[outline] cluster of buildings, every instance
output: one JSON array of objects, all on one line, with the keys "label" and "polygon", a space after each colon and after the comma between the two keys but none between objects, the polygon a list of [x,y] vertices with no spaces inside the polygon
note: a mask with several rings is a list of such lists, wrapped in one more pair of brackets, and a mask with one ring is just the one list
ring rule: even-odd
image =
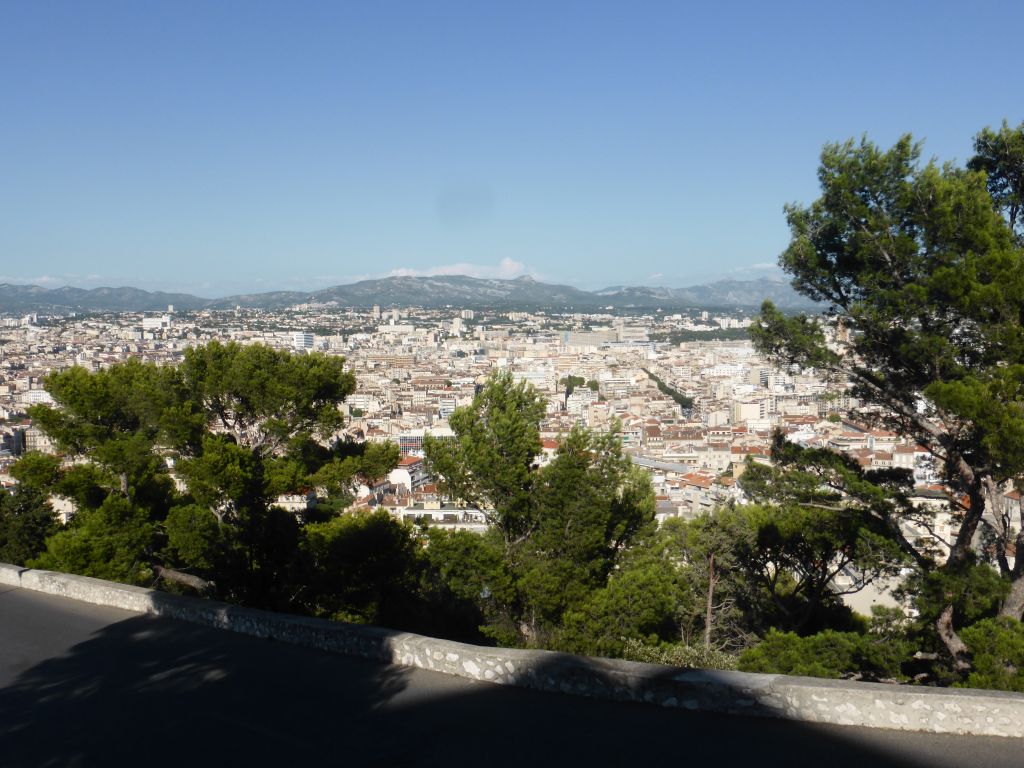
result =
[{"label": "cluster of buildings", "polygon": [[[357,381],[357,391],[345,402],[347,439],[398,444],[403,461],[394,472],[358,489],[357,503],[383,507],[399,518],[479,530],[486,523],[480,510],[459,507],[441,496],[422,459],[424,436],[452,437],[448,419],[456,408],[469,405],[483,382],[494,370],[504,370],[534,386],[547,405],[541,428],[545,456],[553,455],[558,439],[578,424],[601,431],[617,427],[625,450],[636,464],[650,471],[657,496],[657,516],[691,518],[730,500],[743,501],[737,480],[748,460],[768,462],[772,431],[782,429],[796,443],[842,450],[867,467],[901,467],[912,470],[923,495],[941,488],[931,456],[898,435],[872,429],[844,417],[858,406],[844,385],[813,374],[780,370],[759,357],[750,342],[714,340],[716,330],[744,328],[751,320],[742,314],[710,316],[708,312],[631,314],[611,311],[596,314],[486,311],[459,308],[359,310],[308,304],[277,311],[259,310],[101,314],[78,318],[0,317],[0,483],[11,483],[5,469],[24,452],[52,447],[25,414],[31,404],[52,402],[43,385],[48,373],[77,365],[93,371],[133,358],[174,365],[189,347],[217,340],[344,356]],[[282,499],[291,508],[302,509],[313,496]],[[702,340],[676,342],[683,332]]]}]

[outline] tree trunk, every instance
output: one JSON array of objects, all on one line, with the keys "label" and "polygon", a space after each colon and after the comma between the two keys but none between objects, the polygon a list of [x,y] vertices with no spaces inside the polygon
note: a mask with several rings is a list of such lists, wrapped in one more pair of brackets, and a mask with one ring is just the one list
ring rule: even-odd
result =
[{"label": "tree trunk", "polygon": [[[1011,585],[1010,590],[1000,609],[999,615],[1005,617],[1012,618],[1019,621],[1024,617],[1024,530],[1018,530],[1013,540],[1014,554],[1014,562],[1011,569],[1008,564],[1007,551],[1009,547],[1008,539],[1014,523],[1012,509],[1008,507],[1006,497],[1001,495],[1000,521],[1004,530],[997,532],[1002,544],[1000,565],[1002,573],[1009,576]],[[1018,507],[1017,525],[1020,526],[1022,522]]]},{"label": "tree trunk", "polygon": [[948,558],[943,567],[948,571],[964,565],[969,561],[972,550],[971,545],[985,509],[986,494],[980,481],[973,484],[968,491],[969,504],[970,508],[966,510],[957,535],[951,545]]},{"label": "tree trunk", "polygon": [[1011,582],[1010,590],[1000,609],[999,615],[1020,621],[1024,616],[1024,529],[1016,535],[1014,545],[1015,545],[1014,564],[1009,573]]},{"label": "tree trunk", "polygon": [[[942,569],[949,572],[965,565],[970,559],[972,541],[985,508],[986,496],[984,488],[984,478],[979,479],[963,458],[959,456],[954,464],[958,468],[968,490],[969,507],[965,512],[964,517],[957,535],[950,548],[950,554]],[[963,674],[970,671],[972,667],[969,650],[953,626],[953,595],[946,595],[947,604],[935,623],[938,635],[953,660],[955,670]]]},{"label": "tree trunk", "polygon": [[[1001,607],[999,613],[1000,616],[1021,620],[1024,615],[1024,575],[1016,566],[1013,570],[1010,590]],[[1018,549],[1018,559],[1024,556],[1024,552]]]},{"label": "tree trunk", "polygon": [[1002,576],[1011,576],[1012,572],[1008,560],[1008,548],[1010,543],[1012,520],[1006,497],[999,487],[991,477],[984,479],[983,486],[986,503],[986,508],[989,513],[990,525],[995,535],[995,556]]},{"label": "tree trunk", "polygon": [[156,565],[154,571],[158,578],[182,584],[190,587],[200,592],[204,592],[214,587],[214,582],[206,580],[194,575]]},{"label": "tree trunk", "polygon": [[940,638],[952,657],[956,671],[963,673],[969,671],[972,666],[969,656],[968,648],[953,627],[953,606],[950,602],[940,615],[936,622],[936,628]]},{"label": "tree trunk", "polygon": [[713,602],[714,590],[717,579],[715,574],[714,563],[714,554],[709,555],[709,582],[707,592],[706,613],[704,635],[704,649],[709,652],[711,649],[711,641],[713,618]]}]

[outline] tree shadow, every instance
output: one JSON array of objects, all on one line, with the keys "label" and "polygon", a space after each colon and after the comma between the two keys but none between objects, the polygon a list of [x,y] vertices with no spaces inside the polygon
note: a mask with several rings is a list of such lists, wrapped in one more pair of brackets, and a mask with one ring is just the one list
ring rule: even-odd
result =
[{"label": "tree shadow", "polygon": [[[676,678],[683,672],[693,683],[694,700],[717,698],[729,693],[750,703],[738,706],[745,714],[724,714],[646,703],[607,700],[568,692],[601,689],[609,693],[628,687],[609,660],[552,653],[549,660],[535,669],[526,684],[547,690],[478,683],[410,705],[398,700],[379,712],[383,729],[393,728],[423,746],[425,765],[462,765],[479,758],[491,765],[627,766],[730,765],[782,766],[787,768],[822,767],[960,768],[976,762],[988,766],[1020,766],[1020,740],[994,737],[969,737],[860,728],[780,720],[771,710],[751,700],[737,673],[669,668],[652,665],[642,690],[656,692],[652,701],[664,700],[663,692],[680,692]],[[458,725],[458,735],[436,729],[434,724],[442,719]],[[557,681],[564,692],[551,692],[551,681]]]},{"label": "tree shadow", "polygon": [[[478,682],[308,649],[162,618],[140,616],[110,624],[61,655],[31,666],[0,692],[0,763],[4,768],[126,765],[449,766],[744,764],[799,766],[960,766],[968,755],[987,766],[1020,764],[1018,739],[957,739],[953,737],[875,731],[703,713],[642,704],[622,703]],[[620,684],[603,661],[556,655],[535,671],[538,681],[554,674],[591,685],[603,676],[609,689]],[[706,673],[723,686],[731,685],[728,674]],[[652,674],[669,678],[680,671],[652,668]]]},{"label": "tree shadow", "polygon": [[366,718],[405,686],[406,669],[244,636],[168,619],[141,616],[107,626],[60,657],[46,660],[26,671],[0,693],[0,766],[223,765],[302,765],[340,762],[362,739]]}]

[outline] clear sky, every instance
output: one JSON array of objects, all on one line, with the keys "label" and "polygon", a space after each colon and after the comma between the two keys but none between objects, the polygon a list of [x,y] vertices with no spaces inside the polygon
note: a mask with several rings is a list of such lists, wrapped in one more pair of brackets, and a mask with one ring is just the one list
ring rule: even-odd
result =
[{"label": "clear sky", "polygon": [[501,277],[523,274],[593,289],[615,284],[686,285],[708,279],[764,275],[788,240],[781,206],[815,198],[817,156],[823,143],[863,135],[889,145],[904,131],[926,140],[925,154],[962,162],[970,155],[972,136],[983,126],[1024,120],[1021,31],[1024,27],[1024,2],[877,2],[608,2],[364,1],[342,2],[0,0],[0,281],[82,286],[131,285],[217,296],[240,291],[311,289],[390,273],[460,273]]}]

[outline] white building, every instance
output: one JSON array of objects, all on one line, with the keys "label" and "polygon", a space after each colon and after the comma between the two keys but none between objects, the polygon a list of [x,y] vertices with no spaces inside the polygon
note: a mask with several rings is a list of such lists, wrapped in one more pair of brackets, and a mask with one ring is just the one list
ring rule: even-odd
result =
[{"label": "white building", "polygon": [[579,416],[585,411],[590,403],[597,402],[599,398],[599,394],[588,387],[580,387],[575,389],[566,399],[566,411],[570,414]]},{"label": "white building", "polygon": [[430,481],[426,469],[425,464],[422,458],[413,456],[406,456],[400,460],[399,464],[389,475],[387,480],[394,485],[403,487],[410,493],[419,490]]}]

